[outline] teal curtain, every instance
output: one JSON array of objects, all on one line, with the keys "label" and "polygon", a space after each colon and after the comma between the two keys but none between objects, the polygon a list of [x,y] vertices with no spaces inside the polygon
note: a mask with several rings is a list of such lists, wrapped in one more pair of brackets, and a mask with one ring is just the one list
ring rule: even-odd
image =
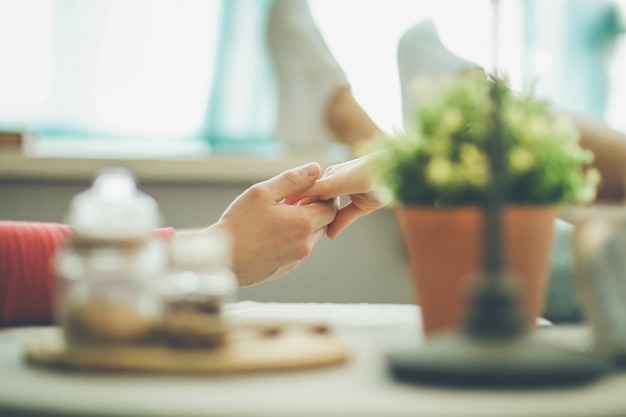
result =
[{"label": "teal curtain", "polygon": [[566,16],[568,22],[563,57],[571,71],[567,71],[563,74],[566,85],[570,86],[564,93],[564,99],[573,105],[574,109],[601,118],[605,115],[609,96],[609,60],[616,36],[621,32],[621,25],[616,5],[612,2],[593,0],[573,0],[569,5]]},{"label": "teal curtain", "polygon": [[[617,5],[613,1],[597,0],[524,0],[525,72],[529,83],[538,78],[540,83],[544,73],[534,71],[544,63],[530,64],[540,50],[542,59],[552,59],[551,66],[559,70],[552,74],[549,99],[564,108],[603,119],[608,104],[610,84],[608,63],[616,37],[624,31]],[[565,222],[557,221],[555,228],[556,235],[553,250],[550,278],[544,313],[544,317],[554,322],[578,322],[584,319],[584,312],[575,288],[572,252],[573,227]]]},{"label": "teal curtain", "polygon": [[[609,60],[617,36],[624,31],[618,7],[613,1],[601,0],[567,0],[561,1],[525,0],[526,67],[529,81],[536,77],[541,79],[542,73],[534,74],[528,63],[533,52],[538,50],[549,51],[549,55],[559,69],[553,80],[550,99],[559,105],[570,110],[602,118],[605,114],[609,96]],[[554,14],[557,9],[559,14],[545,18],[546,14]]]},{"label": "teal curtain", "polygon": [[273,0],[224,0],[216,59],[216,65],[205,122],[200,135],[210,142],[211,148],[236,150],[253,148],[266,145],[272,141],[276,108],[275,82],[266,44],[266,23]]}]

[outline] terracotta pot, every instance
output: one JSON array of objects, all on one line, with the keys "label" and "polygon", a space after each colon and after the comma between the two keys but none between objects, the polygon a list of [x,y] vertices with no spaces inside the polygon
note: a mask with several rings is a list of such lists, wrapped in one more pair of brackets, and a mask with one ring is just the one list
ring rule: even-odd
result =
[{"label": "terracotta pot", "polygon": [[[424,332],[428,336],[454,327],[460,324],[465,312],[471,278],[481,269],[483,246],[482,240],[483,214],[480,208],[472,206],[446,209],[422,207],[400,207],[396,213],[409,256],[415,298],[422,310]],[[542,312],[546,291],[554,233],[554,223],[558,210],[556,205],[544,206],[511,206],[506,208],[503,219],[506,245],[505,252],[508,268],[520,281],[520,299],[522,311],[529,327],[533,325]]]}]

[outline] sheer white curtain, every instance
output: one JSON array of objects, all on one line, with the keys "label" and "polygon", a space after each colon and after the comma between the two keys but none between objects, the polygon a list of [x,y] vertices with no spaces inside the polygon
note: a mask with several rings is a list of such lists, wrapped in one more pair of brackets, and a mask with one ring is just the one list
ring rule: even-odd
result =
[{"label": "sheer white curtain", "polygon": [[107,135],[123,137],[149,137],[153,139],[177,139],[193,136],[203,122],[211,82],[221,2],[212,0],[0,0],[0,122],[5,126],[18,126],[28,129],[42,130],[48,134]]},{"label": "sheer white curtain", "polygon": [[52,2],[47,0],[29,1],[20,1],[0,0],[0,116],[3,124],[17,124],[32,120],[32,114],[42,114],[51,93],[52,87]]}]

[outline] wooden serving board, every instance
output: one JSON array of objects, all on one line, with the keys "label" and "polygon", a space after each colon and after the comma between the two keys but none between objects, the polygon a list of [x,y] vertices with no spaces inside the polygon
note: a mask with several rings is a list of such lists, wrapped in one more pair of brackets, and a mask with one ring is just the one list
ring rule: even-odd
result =
[{"label": "wooden serving board", "polygon": [[222,373],[287,370],[325,366],[341,363],[349,357],[347,346],[324,327],[319,325],[293,322],[259,322],[234,322],[230,324],[227,341],[223,346],[217,348],[195,349],[179,349],[156,345],[117,347],[68,347],[60,328],[41,329],[25,350],[25,359],[32,364],[60,369],[139,372],[182,373]]}]

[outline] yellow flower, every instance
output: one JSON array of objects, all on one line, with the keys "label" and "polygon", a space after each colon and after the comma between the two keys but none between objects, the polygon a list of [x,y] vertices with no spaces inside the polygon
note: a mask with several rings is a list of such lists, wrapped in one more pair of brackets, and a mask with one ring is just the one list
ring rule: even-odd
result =
[{"label": "yellow flower", "polygon": [[487,184],[488,178],[487,166],[485,165],[471,164],[473,165],[464,166],[464,175],[467,183],[474,187],[481,188]]},{"label": "yellow flower", "polygon": [[440,130],[447,133],[454,132],[461,128],[463,123],[463,118],[460,110],[456,108],[450,108],[445,110],[441,116]]},{"label": "yellow flower", "polygon": [[575,127],[569,118],[565,116],[556,116],[553,122],[554,128],[555,137],[557,134],[561,138],[567,138],[571,141],[578,141],[580,135],[578,130]]},{"label": "yellow flower", "polygon": [[433,159],[428,163],[426,174],[428,179],[432,184],[440,186],[445,185],[451,181],[452,177],[452,165],[449,160],[442,158],[438,157]]},{"label": "yellow flower", "polygon": [[478,147],[472,144],[463,144],[460,148],[460,156],[462,171],[465,181],[469,184],[476,187],[481,187],[486,184],[488,172],[487,171],[488,163],[486,155],[479,150]]},{"label": "yellow flower", "polygon": [[548,132],[550,127],[545,118],[546,117],[537,116],[530,119],[527,124],[526,131],[526,137],[531,140],[543,137]]},{"label": "yellow flower", "polygon": [[524,112],[517,106],[511,105],[506,107],[504,111],[505,112],[504,117],[507,123],[511,126],[523,126],[525,117]]},{"label": "yellow flower", "polygon": [[480,151],[476,145],[470,144],[463,144],[460,148],[460,157],[461,161],[465,164],[476,164],[483,165],[487,163],[487,159],[485,155]]},{"label": "yellow flower", "polygon": [[513,170],[519,172],[523,172],[527,171],[533,167],[535,163],[535,159],[533,155],[527,150],[518,146],[513,148],[510,152],[509,157],[509,162]]}]

